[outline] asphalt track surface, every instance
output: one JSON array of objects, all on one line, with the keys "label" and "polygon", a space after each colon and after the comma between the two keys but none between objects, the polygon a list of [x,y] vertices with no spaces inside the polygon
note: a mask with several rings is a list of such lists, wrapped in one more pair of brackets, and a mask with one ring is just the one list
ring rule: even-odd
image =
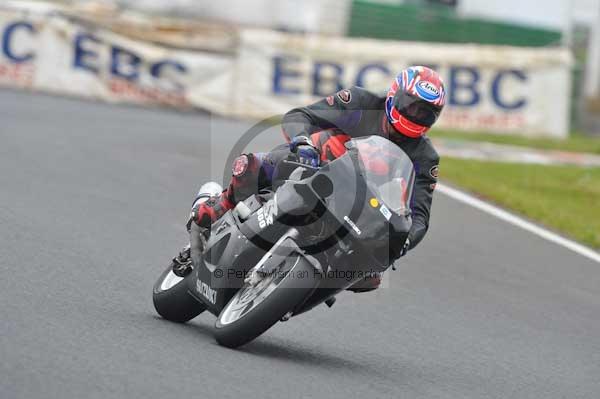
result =
[{"label": "asphalt track surface", "polygon": [[[208,313],[183,326],[157,318],[151,302],[151,288],[156,278],[185,239],[183,226],[193,194],[201,182],[221,173],[229,144],[248,124],[210,118],[206,115],[117,106],[10,91],[0,91],[0,391],[0,398],[154,398],[177,397],[220,398],[356,398],[600,398],[600,265],[458,202],[436,193],[431,230],[425,241],[399,264],[399,271],[388,273],[386,287],[369,294],[342,293],[332,310],[323,306],[275,327],[253,343],[237,351],[218,347],[212,336],[214,318]],[[274,143],[279,137],[258,144]]]}]

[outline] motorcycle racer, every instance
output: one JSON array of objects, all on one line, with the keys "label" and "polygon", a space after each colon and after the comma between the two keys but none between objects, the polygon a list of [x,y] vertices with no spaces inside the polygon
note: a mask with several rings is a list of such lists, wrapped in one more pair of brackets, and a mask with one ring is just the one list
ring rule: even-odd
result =
[{"label": "motorcycle racer", "polygon": [[[445,104],[446,93],[443,82],[438,73],[427,67],[415,66],[404,70],[396,77],[387,93],[380,95],[355,86],[338,92],[310,105],[293,109],[284,115],[282,124],[283,132],[288,144],[281,145],[271,152],[242,154],[233,161],[231,183],[221,194],[202,201],[197,200],[192,208],[191,220],[208,231],[212,223],[241,201],[288,176],[281,175],[278,164],[292,154],[302,163],[316,167],[322,162],[334,160],[346,151],[344,143],[352,138],[373,135],[382,135],[401,148],[413,162],[416,174],[411,205],[413,223],[406,243],[389,243],[391,261],[403,256],[423,239],[428,229],[432,197],[437,183],[439,168],[439,157],[426,133],[437,120]],[[371,291],[380,285],[381,275],[375,275],[354,285],[350,290],[357,292]],[[174,261],[175,265],[181,268],[190,267],[189,248],[184,250]]]}]

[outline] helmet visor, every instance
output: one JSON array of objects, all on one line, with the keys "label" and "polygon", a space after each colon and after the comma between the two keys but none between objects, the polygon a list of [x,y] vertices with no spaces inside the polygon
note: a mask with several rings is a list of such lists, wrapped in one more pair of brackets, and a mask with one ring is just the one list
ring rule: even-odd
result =
[{"label": "helmet visor", "polygon": [[398,91],[394,99],[395,103],[394,105],[401,115],[410,121],[419,125],[427,127],[431,127],[435,123],[441,112],[440,107],[434,105],[420,98],[416,97],[404,92]]}]

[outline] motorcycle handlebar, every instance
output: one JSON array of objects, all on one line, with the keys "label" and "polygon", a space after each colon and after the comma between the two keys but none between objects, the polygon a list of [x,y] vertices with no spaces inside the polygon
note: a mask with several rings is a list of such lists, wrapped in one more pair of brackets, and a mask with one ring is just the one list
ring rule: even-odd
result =
[{"label": "motorcycle handlebar", "polygon": [[299,162],[295,161],[287,160],[283,160],[283,163],[290,166],[300,167],[308,169],[313,171],[316,172],[320,169],[320,167],[316,167]]}]

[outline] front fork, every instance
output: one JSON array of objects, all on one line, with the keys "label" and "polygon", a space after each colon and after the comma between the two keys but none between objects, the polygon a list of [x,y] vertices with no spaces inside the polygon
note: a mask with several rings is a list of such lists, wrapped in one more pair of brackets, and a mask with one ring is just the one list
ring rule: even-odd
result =
[{"label": "front fork", "polygon": [[[244,281],[244,283],[255,286],[266,277],[271,274],[276,272],[278,267],[285,258],[291,254],[290,249],[299,249],[294,241],[298,238],[299,234],[298,230],[294,228],[290,228],[272,247],[248,273]],[[286,246],[286,240],[294,244],[294,247]],[[317,268],[321,269],[320,263]]]}]

